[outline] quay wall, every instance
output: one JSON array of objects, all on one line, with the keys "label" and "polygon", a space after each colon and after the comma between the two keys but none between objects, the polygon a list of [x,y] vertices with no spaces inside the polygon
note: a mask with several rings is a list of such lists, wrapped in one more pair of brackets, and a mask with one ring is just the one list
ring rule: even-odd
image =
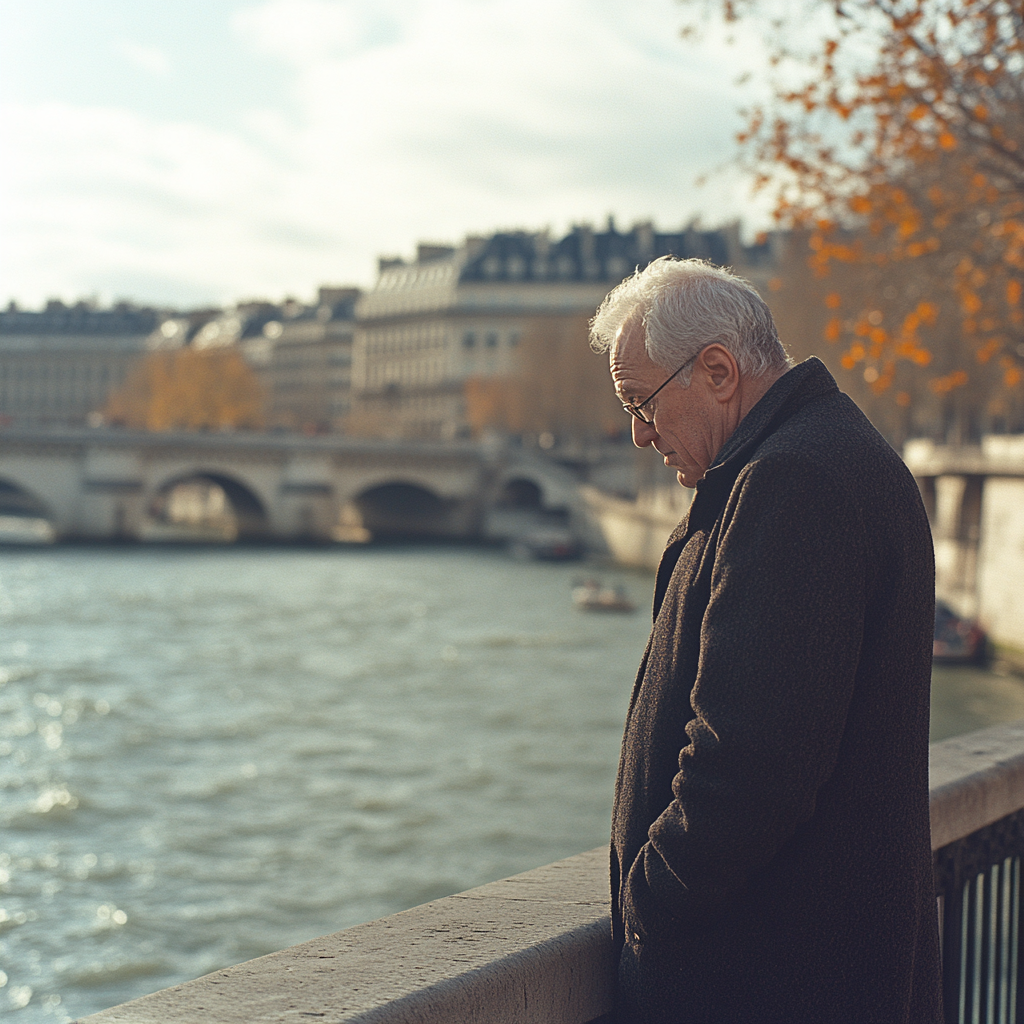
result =
[{"label": "quay wall", "polygon": [[[281,1024],[321,1020],[342,1024],[605,1024],[611,1011],[612,959],[608,915],[608,850],[603,846],[586,853],[283,950],[83,1018],[78,1024]],[[936,851],[1024,808],[1024,721],[986,729],[931,745],[932,846]]]}]

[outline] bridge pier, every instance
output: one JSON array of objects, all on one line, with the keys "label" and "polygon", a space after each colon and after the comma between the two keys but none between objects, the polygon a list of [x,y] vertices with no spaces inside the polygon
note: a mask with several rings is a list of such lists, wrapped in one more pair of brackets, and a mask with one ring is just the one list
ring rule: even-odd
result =
[{"label": "bridge pier", "polygon": [[335,468],[330,455],[314,456],[294,454],[286,462],[278,488],[278,500],[272,508],[270,525],[273,536],[301,541],[332,542],[339,515],[339,505],[335,495]]},{"label": "bridge pier", "polygon": [[963,475],[944,475],[930,479],[935,497],[932,521],[935,550],[937,591],[966,616],[975,617],[978,611],[978,558],[981,533],[982,499],[985,477],[975,474]]},{"label": "bridge pier", "polygon": [[935,548],[937,596],[947,601],[960,614],[978,618],[1005,656],[1024,665],[1024,597],[1019,584],[1024,575],[1024,436],[991,436],[977,446],[940,445],[923,439],[907,443],[903,457],[918,481],[932,525]]},{"label": "bridge pier", "polygon": [[84,450],[81,468],[81,500],[71,521],[55,523],[58,536],[70,539],[105,539],[121,540],[136,539],[139,535],[145,515],[144,500],[144,475],[138,454],[126,450],[89,448]]},{"label": "bridge pier", "polygon": [[79,512],[74,523],[65,526],[58,524],[57,532],[60,539],[108,540],[121,541],[140,539],[145,519],[144,502],[141,485],[103,483],[99,484],[86,483]]}]

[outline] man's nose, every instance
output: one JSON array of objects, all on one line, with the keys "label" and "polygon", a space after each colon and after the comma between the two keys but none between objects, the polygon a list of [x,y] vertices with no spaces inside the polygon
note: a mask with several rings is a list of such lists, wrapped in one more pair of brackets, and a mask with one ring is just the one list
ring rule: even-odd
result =
[{"label": "man's nose", "polygon": [[643,422],[638,417],[633,417],[632,428],[632,438],[635,446],[642,449],[652,443],[657,434],[653,424]]}]

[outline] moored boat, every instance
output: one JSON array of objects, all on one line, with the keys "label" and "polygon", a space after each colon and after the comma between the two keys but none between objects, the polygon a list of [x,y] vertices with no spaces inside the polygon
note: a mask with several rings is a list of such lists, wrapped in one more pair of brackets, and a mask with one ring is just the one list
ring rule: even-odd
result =
[{"label": "moored boat", "polygon": [[509,542],[508,548],[513,557],[525,561],[531,560],[548,561],[564,561],[577,560],[584,555],[583,545],[566,529],[538,529],[518,537]]},{"label": "moored boat", "polygon": [[17,515],[0,515],[0,545],[48,545],[56,542],[56,533],[51,523],[46,518]]},{"label": "moored boat", "polygon": [[976,620],[958,616],[946,602],[937,599],[935,611],[935,624],[933,642],[933,661],[941,663],[955,663],[984,664],[988,659],[988,637]]},{"label": "moored boat", "polygon": [[622,584],[608,585],[596,579],[588,579],[574,586],[572,593],[573,602],[580,609],[590,611],[633,612],[636,607],[629,598]]}]

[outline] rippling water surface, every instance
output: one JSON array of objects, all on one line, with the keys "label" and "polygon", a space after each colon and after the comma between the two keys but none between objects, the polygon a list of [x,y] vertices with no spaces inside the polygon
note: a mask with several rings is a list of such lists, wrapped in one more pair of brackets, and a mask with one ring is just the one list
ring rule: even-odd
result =
[{"label": "rippling water surface", "polygon": [[[579,567],[516,563],[499,552],[435,548],[344,550],[63,549],[0,553],[0,881],[0,965],[6,977],[0,1007],[22,1021],[71,1019],[190,977],[594,846],[606,838],[617,745],[629,686],[645,640],[647,615],[590,617],[571,608],[568,588]],[[649,599],[650,577],[617,573],[643,607]]]},{"label": "rippling water surface", "polygon": [[[588,616],[570,607],[569,586],[580,567],[514,563],[501,553],[468,549],[396,548],[355,550],[71,548],[0,554],[0,1014],[20,1023],[65,1021],[242,960],[592,847],[606,839],[618,740],[632,677],[646,638],[651,576],[615,572],[641,608],[634,616]],[[936,732],[943,735],[1024,714],[1024,684],[973,670],[948,670],[936,680]]]}]

